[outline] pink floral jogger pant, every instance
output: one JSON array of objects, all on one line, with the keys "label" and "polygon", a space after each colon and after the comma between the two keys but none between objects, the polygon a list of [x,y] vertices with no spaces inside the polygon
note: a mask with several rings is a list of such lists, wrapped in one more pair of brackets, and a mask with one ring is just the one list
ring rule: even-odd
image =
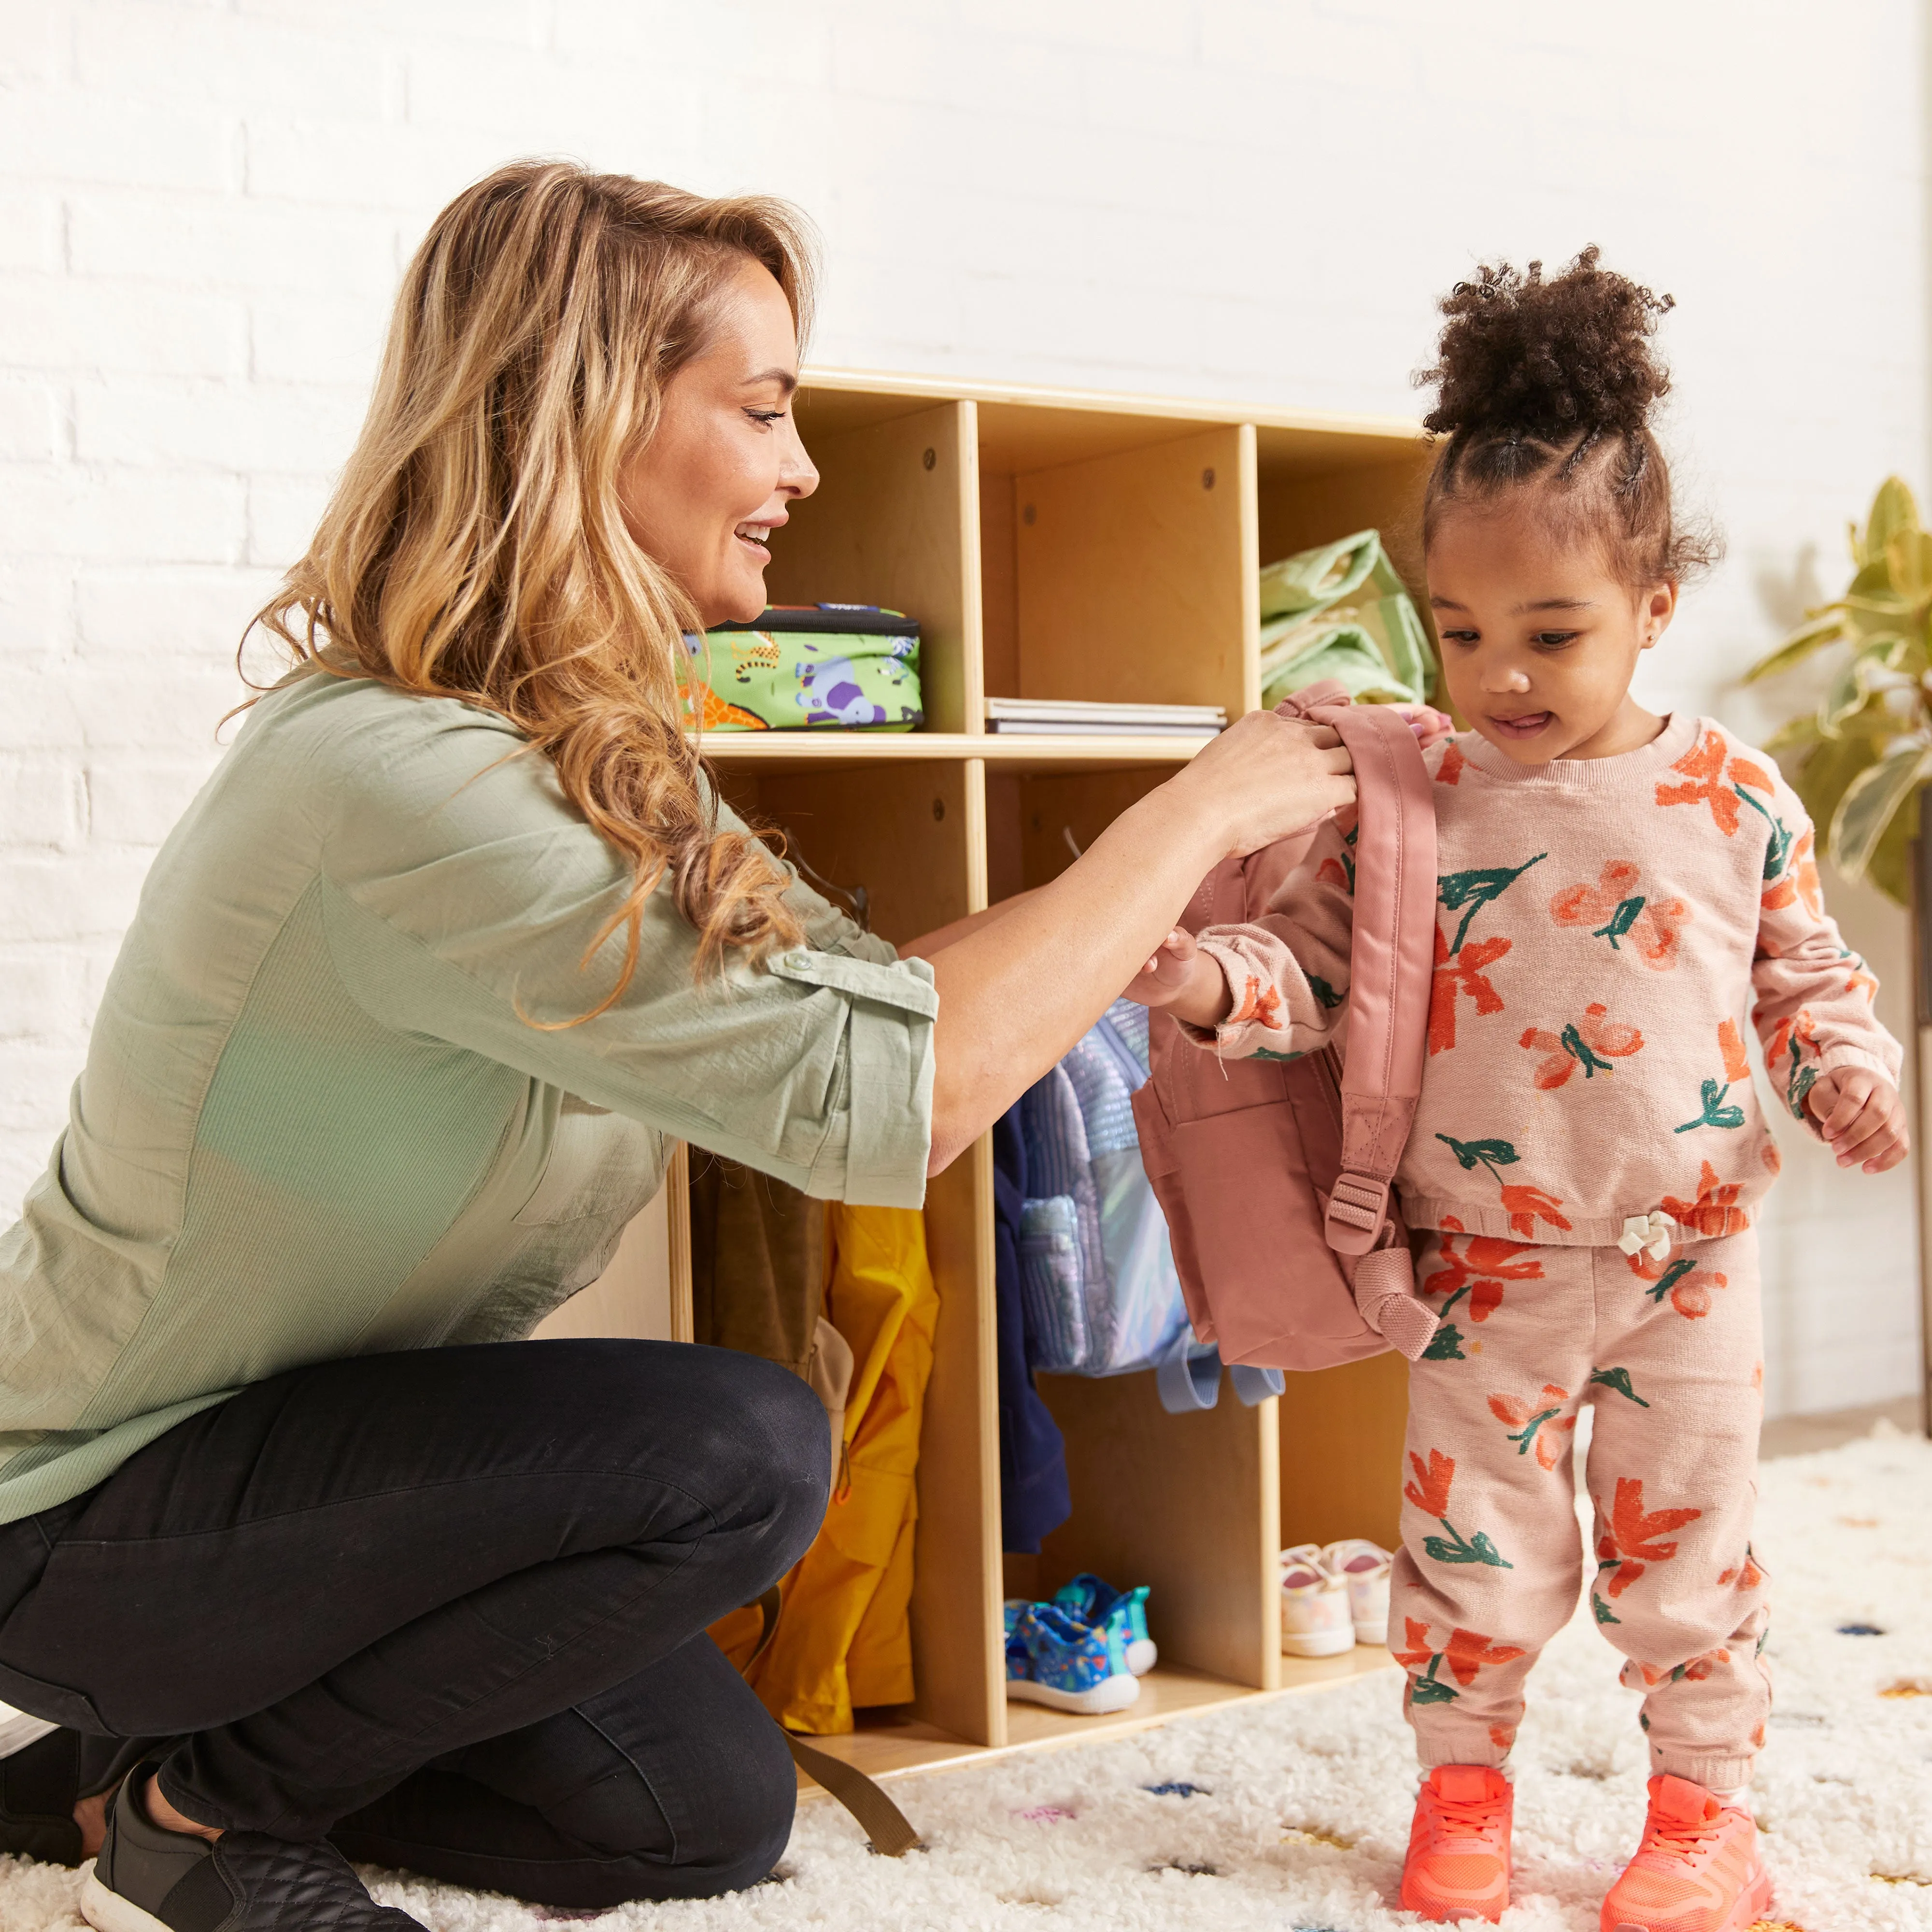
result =
[{"label": "pink floral jogger pant", "polygon": [[1601,1632],[1626,1658],[1622,1681],[1640,1691],[1652,1767],[1722,1790],[1746,1783],[1769,1710],[1770,1683],[1760,1655],[1767,1620],[1766,1580],[1749,1548],[1762,1399],[1761,1326],[1754,1234],[1748,1231],[1674,1246],[1664,1260],[1607,1248],[1539,1246],[1486,1236],[1435,1233],[1427,1239],[1418,1277],[1443,1326],[1412,1372],[1402,1534],[1391,1589],[1390,1646],[1409,1673],[1406,1704],[1424,1764],[1503,1762],[1522,1714],[1524,1683],[1541,1648],[1572,1616],[1586,1571],[1570,1454],[1577,1417],[1586,1402],[1594,1411],[1586,1473],[1595,1536],[1590,1601]]}]

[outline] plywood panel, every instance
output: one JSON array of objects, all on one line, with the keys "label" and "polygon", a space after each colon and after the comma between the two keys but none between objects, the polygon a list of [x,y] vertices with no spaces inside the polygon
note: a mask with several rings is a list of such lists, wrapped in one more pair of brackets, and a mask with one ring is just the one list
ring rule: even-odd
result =
[{"label": "plywood panel", "polygon": [[1239,424],[1016,476],[1020,696],[1220,704],[1236,715],[1245,702],[1247,599],[1241,473],[1252,432]]},{"label": "plywood panel", "polygon": [[992,1278],[991,1140],[984,1138],[928,1185],[926,1214],[928,1251],[940,1304],[921,1437],[912,1622],[917,1717],[977,1744],[997,1745],[1006,1742],[999,1538],[1000,1510],[994,1287]]},{"label": "plywood panel", "polygon": [[987,470],[982,464],[980,481],[980,538],[984,688],[988,695],[1019,695],[1016,523],[1018,509],[1014,476],[1009,471]]},{"label": "plywood panel", "polygon": [[1406,1422],[1408,1364],[1392,1351],[1364,1360],[1312,1373],[1288,1373],[1280,1403],[1282,1546],[1365,1536],[1392,1550],[1399,1540],[1403,1439]]},{"label": "plywood panel", "polygon": [[975,731],[982,714],[980,662],[977,446],[972,403],[950,403],[816,439],[808,448],[823,476],[817,495],[795,506],[790,524],[775,537],[766,580],[772,602],[854,602],[903,610],[921,620],[922,677],[927,720],[937,731]]},{"label": "plywood panel", "polygon": [[1118,1587],[1150,1584],[1149,1623],[1165,1661],[1253,1688],[1270,1688],[1280,1682],[1278,1612],[1274,1575],[1277,1546],[1279,1453],[1274,1401],[1248,1408],[1225,1389],[1216,1408],[1176,1417],[1160,1408],[1152,1372],[1100,1379],[1042,1376],[1038,1385],[1065,1437],[1074,1515],[1042,1544],[1041,1584],[1048,1591],[1082,1570],[1093,1570]]},{"label": "plywood panel", "polygon": [[[1380,1646],[1359,1646],[1340,1655],[1325,1659],[1282,1658],[1281,1683],[1268,1691],[1234,1684],[1207,1674],[1162,1664],[1142,1682],[1141,1697],[1124,1712],[1082,1717],[1017,1700],[1010,1705],[1006,1752],[1064,1748],[1117,1737],[1242,1704],[1252,1705],[1274,1696],[1316,1692],[1393,1667],[1388,1652]],[[1001,1750],[974,1746],[922,1720],[866,1713],[854,1733],[814,1739],[815,1746],[879,1779],[958,1768],[1004,1754]],[[898,1799],[917,1824],[920,1802],[916,1793],[900,1792]],[[829,1795],[800,1775],[800,1798],[823,1799]]]},{"label": "plywood panel", "polygon": [[812,869],[840,888],[866,890],[874,931],[898,944],[962,917],[974,909],[973,842],[980,842],[977,890],[983,893],[983,787],[975,760],[853,764],[830,770],[764,773],[758,777],[754,795],[760,815],[781,828]]},{"label": "plywood panel", "polygon": [[1021,840],[1022,884],[1031,888],[1048,883],[1073,862],[1075,844],[1084,852],[1121,813],[1172,775],[1168,770],[1139,768],[1061,775],[1031,773],[1020,782],[1017,828]]}]

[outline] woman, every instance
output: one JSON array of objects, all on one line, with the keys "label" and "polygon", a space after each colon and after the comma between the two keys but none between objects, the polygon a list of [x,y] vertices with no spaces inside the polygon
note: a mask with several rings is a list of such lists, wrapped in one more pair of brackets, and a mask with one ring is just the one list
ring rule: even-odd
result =
[{"label": "woman", "polygon": [[1120,820],[1054,885],[895,955],[819,900],[718,800],[680,728],[674,670],[680,631],[759,613],[767,541],[818,481],[788,412],[810,298],[806,251],[784,208],[537,164],[509,166],[457,198],[409,268],[368,419],[310,550],[262,617],[296,657],[160,853],[105,997],[67,1131],[0,1252],[0,1696],[62,1727],[3,1767],[16,1845],[76,1860],[107,1834],[82,1909],[103,1932],[413,1925],[368,1900],[342,1854],[573,1907],[715,1893],[761,1877],[786,1841],[794,1773],[778,1732],[703,1632],[782,1574],[812,1540],[826,1502],[823,1412],[806,1385],[761,1360],[668,1344],[520,1340],[604,1263],[680,1136],[832,1198],[905,1205],[1072,1043],[1143,962],[1210,866],[1316,820],[1353,795],[1333,736],[1262,716],[1243,721]]}]

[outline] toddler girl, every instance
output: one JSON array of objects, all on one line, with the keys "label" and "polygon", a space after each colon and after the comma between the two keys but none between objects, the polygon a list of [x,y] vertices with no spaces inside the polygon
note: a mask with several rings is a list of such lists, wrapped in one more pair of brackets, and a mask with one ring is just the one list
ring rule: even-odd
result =
[{"label": "toddler girl", "polygon": [[[1470,727],[1430,746],[1439,835],[1438,912],[1426,1076],[1399,1184],[1424,1294],[1442,1324],[1412,1375],[1402,1546],[1394,1568],[1390,1629],[1424,1768],[1401,1900],[1427,1919],[1496,1918],[1508,1901],[1511,1786],[1504,1773],[1535,1657],[1575,1607],[1582,1566],[1568,1449],[1581,1408],[1594,1411],[1586,1476],[1595,1518],[1592,1610],[1642,1700],[1652,1774],[1642,1843],[1603,1906],[1605,1931],[1724,1932],[1749,1925],[1769,1902],[1744,1791],[1767,1717],[1766,1576],[1749,1545],[1762,1375],[1754,1217],[1778,1165],[1747,1066],[1743,1027],[1756,1025],[1778,1103],[1868,1173],[1892,1167],[1906,1152],[1894,1042],[1873,1017],[1874,982],[1822,908],[1812,826],[1772,762],[1708,718],[1650,714],[1628,692],[1638,656],[1661,636],[1700,548],[1674,518],[1666,462],[1646,418],[1666,383],[1648,340],[1664,303],[1599,266],[1593,248],[1556,279],[1489,268],[1446,299],[1423,542],[1448,694]],[[1332,824],[1257,923],[1173,934],[1132,989],[1220,1055],[1301,1053],[1331,1041],[1348,1008],[1353,832]]]}]

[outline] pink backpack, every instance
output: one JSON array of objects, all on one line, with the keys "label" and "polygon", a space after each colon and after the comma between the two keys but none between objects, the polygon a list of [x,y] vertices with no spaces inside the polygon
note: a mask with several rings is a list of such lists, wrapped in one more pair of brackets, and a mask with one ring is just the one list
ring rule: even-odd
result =
[{"label": "pink backpack", "polygon": [[[1352,754],[1360,798],[1346,1060],[1328,1048],[1296,1060],[1222,1060],[1190,1041],[1158,1008],[1150,1015],[1150,1077],[1132,1102],[1145,1168],[1168,1223],[1173,1253],[1195,1333],[1229,1363],[1310,1370],[1396,1348],[1414,1360],[1432,1339],[1437,1318],[1416,1295],[1412,1255],[1390,1186],[1414,1116],[1426,1052],[1437,892],[1432,787],[1416,737],[1401,715],[1383,706],[1352,706],[1341,685],[1328,681],[1285,700],[1276,711],[1332,725]],[[1311,842],[1307,836],[1221,865],[1202,883],[1180,920],[1190,931],[1255,918]]]}]

